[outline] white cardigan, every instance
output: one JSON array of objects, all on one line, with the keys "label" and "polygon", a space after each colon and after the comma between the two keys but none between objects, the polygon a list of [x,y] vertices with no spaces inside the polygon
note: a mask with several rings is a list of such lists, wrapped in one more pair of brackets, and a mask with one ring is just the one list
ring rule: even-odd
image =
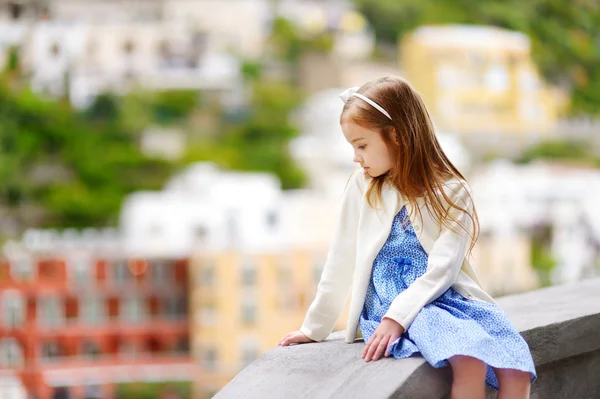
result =
[{"label": "white cardigan", "polygon": [[[465,256],[471,242],[470,237],[459,229],[460,235],[437,223],[427,210],[422,198],[418,202],[423,217],[413,210],[408,201],[391,185],[385,184],[382,189],[382,201],[375,210],[367,203],[365,193],[372,179],[360,170],[351,175],[343,196],[341,213],[314,300],[308,310],[300,331],[316,342],[326,339],[340,315],[351,291],[351,297],[345,339],[350,344],[357,338],[357,329],[371,275],[372,266],[375,258],[388,238],[395,215],[406,205],[410,218],[410,222],[423,248],[428,255],[427,271],[394,299],[385,316],[395,320],[407,330],[421,309],[438,297],[451,287],[466,298],[494,303],[493,299],[481,288],[474,271]],[[472,206],[466,181],[452,180],[445,183],[445,193],[458,205],[470,211]],[[471,219],[465,214],[453,208],[449,212],[467,228],[471,229]]]}]

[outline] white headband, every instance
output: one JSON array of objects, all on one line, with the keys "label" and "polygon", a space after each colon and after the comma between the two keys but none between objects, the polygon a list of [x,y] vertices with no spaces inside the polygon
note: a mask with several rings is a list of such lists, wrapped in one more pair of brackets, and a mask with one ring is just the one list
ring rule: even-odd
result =
[{"label": "white headband", "polygon": [[378,104],[367,97],[357,92],[359,88],[357,85],[356,87],[352,87],[346,90],[340,94],[340,98],[346,103],[350,97],[354,96],[359,98],[368,103],[372,106],[378,110],[388,118],[392,121],[392,119],[388,112],[382,107]]}]

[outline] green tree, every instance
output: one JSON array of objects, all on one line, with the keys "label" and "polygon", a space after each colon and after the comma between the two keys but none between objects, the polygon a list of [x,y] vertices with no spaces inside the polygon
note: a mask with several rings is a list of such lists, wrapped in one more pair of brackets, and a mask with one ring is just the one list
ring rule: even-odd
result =
[{"label": "green tree", "polygon": [[297,129],[290,121],[289,115],[300,103],[302,97],[298,90],[285,82],[256,81],[249,83],[252,95],[249,106],[233,115],[222,114],[221,134],[208,137],[189,148],[185,162],[201,160],[212,161],[224,168],[240,170],[272,172],[278,176],[284,189],[301,187],[305,181],[305,176],[293,160],[288,149],[289,141],[298,135]]},{"label": "green tree", "polygon": [[122,199],[127,193],[142,189],[158,189],[172,172],[174,166],[164,161],[149,158],[140,153],[135,136],[112,119],[120,112],[115,97],[101,96],[87,115],[91,118],[91,123],[85,120],[64,103],[43,100],[27,88],[9,88],[4,79],[0,79],[0,205],[9,211],[20,230],[29,227],[69,227],[102,226],[115,224]]}]

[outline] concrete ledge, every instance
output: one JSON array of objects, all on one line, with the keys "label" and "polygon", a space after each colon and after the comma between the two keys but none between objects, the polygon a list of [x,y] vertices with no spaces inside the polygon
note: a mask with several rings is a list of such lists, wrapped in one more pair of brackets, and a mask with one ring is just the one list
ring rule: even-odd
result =
[{"label": "concrete ledge", "polygon": [[[451,372],[449,368],[433,369],[420,357],[399,360],[385,358],[375,362],[366,363],[360,356],[364,345],[362,341],[347,345],[343,339],[343,332],[332,333],[325,342],[274,348],[240,372],[235,378],[216,395],[215,399],[244,398],[276,399],[287,398],[412,398],[447,398],[451,382]],[[552,287],[498,299],[498,303],[507,313],[529,344],[538,373],[538,379],[532,386],[531,398],[600,398],[600,278],[572,284]],[[490,390],[487,397],[495,397],[494,392]]]}]

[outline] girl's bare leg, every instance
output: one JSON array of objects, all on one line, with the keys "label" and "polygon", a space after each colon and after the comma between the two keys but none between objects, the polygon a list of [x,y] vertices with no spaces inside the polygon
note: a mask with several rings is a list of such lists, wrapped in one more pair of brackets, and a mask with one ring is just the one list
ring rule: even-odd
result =
[{"label": "girl's bare leg", "polygon": [[499,384],[499,392],[497,398],[500,399],[525,399],[530,397],[530,373],[514,369],[498,368],[494,368],[494,371],[497,377]]},{"label": "girl's bare leg", "polygon": [[447,360],[451,364],[453,379],[451,393],[451,399],[485,399],[486,391],[485,381],[487,370],[487,365],[480,360],[472,357],[460,355],[456,355]]}]

